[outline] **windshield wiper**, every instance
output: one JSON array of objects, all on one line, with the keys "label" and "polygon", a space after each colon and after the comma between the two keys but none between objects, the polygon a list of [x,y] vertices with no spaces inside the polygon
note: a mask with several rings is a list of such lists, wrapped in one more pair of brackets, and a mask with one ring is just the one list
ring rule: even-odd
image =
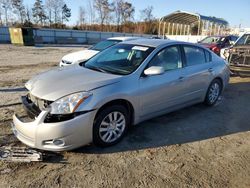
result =
[{"label": "windshield wiper", "polygon": [[93,70],[105,73],[107,73],[109,72],[99,67],[90,66],[86,67],[85,65],[85,67],[90,69]]}]

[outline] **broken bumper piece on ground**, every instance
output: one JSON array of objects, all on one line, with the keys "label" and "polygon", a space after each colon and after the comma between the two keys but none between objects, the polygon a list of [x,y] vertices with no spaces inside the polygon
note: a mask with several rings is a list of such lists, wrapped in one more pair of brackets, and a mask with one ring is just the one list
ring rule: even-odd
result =
[{"label": "broken bumper piece on ground", "polygon": [[43,156],[42,153],[32,149],[24,147],[1,147],[0,150],[0,160],[1,160],[9,162],[36,162],[41,161],[43,160]]}]

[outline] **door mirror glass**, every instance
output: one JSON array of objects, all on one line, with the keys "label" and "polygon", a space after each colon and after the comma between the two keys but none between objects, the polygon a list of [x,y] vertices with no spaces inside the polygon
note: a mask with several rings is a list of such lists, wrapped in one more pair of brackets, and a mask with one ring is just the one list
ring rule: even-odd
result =
[{"label": "door mirror glass", "polygon": [[164,73],[165,71],[163,67],[159,66],[152,66],[150,67],[145,70],[144,69],[144,74],[148,76],[159,75]]}]

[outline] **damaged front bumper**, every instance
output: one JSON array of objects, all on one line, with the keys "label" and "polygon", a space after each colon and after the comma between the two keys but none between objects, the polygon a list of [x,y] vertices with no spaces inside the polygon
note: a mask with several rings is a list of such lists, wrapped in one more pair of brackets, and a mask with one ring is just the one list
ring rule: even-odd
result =
[{"label": "damaged front bumper", "polygon": [[56,121],[48,122],[46,120],[49,115],[49,111],[42,111],[37,115],[32,106],[34,104],[31,104],[22,97],[24,107],[28,114],[37,116],[30,122],[25,122],[18,117],[17,115],[13,114],[13,122],[12,126],[13,132],[18,139],[25,144],[31,147],[43,150],[54,151],[58,151],[71,150],[90,143],[92,142],[92,127],[95,115],[95,111],[91,111],[74,117],[68,120],[55,122]]},{"label": "damaged front bumper", "polygon": [[232,49],[232,51],[230,55],[229,61],[230,69],[233,73],[246,76],[250,76],[250,47],[248,46],[239,46],[241,47],[236,47]]}]

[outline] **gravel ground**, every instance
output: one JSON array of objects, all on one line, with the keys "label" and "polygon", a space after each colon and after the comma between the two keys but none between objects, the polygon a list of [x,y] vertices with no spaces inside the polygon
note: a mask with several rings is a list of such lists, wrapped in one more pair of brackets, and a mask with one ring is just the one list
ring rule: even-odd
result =
[{"label": "gravel ground", "polygon": [[[250,78],[232,77],[229,86],[226,90],[220,103],[212,108],[208,108],[201,104],[186,108],[142,123],[132,128],[122,142],[110,148],[101,149],[92,145],[83,147],[74,151],[58,153],[47,157],[44,162],[22,163],[11,163],[0,161],[0,187],[130,187],[250,187]],[[53,48],[17,47],[9,45],[0,45],[0,146],[24,146],[13,137],[10,126],[11,118],[14,112],[26,116],[18,98],[25,93],[24,84],[29,78],[38,73],[55,67],[63,55],[80,49],[78,48]]]}]

